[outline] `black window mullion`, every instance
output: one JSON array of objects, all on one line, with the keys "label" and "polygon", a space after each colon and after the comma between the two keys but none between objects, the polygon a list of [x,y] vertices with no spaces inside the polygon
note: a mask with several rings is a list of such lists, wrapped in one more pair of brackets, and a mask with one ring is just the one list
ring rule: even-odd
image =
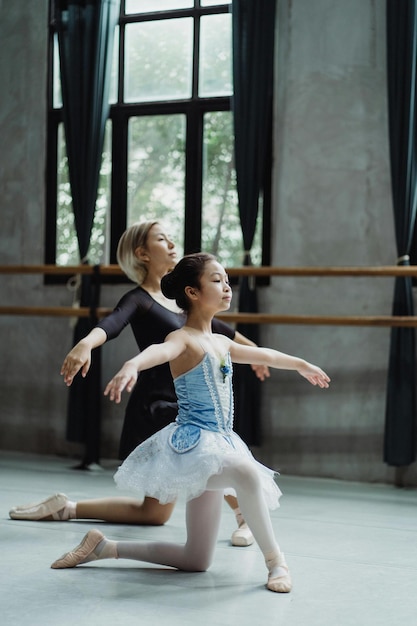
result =
[{"label": "black window mullion", "polygon": [[110,115],[112,122],[112,167],[111,190],[111,210],[110,217],[111,221],[110,232],[110,263],[116,263],[116,255],[117,245],[120,238],[127,226],[127,194],[128,174],[127,170],[128,164],[128,130],[129,116],[121,109],[113,108]]},{"label": "black window mullion", "polygon": [[46,264],[56,264],[56,251],[57,209],[57,189],[58,167],[57,159],[58,149],[58,128],[61,114],[53,109],[53,92],[54,56],[54,42],[55,32],[53,27],[54,19],[54,3],[51,1],[49,9],[49,35],[48,58],[47,97],[48,106],[46,148],[46,210],[45,233],[45,253],[44,258]]},{"label": "black window mullion", "polygon": [[198,98],[199,84],[199,69],[200,47],[200,17],[197,13],[194,17],[193,26],[193,66],[192,89],[192,99],[194,100]]},{"label": "black window mullion", "polygon": [[118,81],[117,98],[117,102],[119,105],[123,102],[124,94],[125,67],[125,25],[120,23],[119,26],[119,38],[118,71]]},{"label": "black window mullion", "polygon": [[194,104],[187,117],[186,135],[185,202],[184,239],[184,252],[189,253],[196,252],[201,250],[202,203],[202,170],[203,118],[201,110]]},{"label": "black window mullion", "polygon": [[200,28],[200,14],[195,10],[193,17],[193,42],[192,93],[190,105],[188,109],[186,121],[186,149],[185,188],[184,245],[184,253],[198,252],[201,248],[201,229],[202,221],[201,217],[202,201],[202,174],[200,165],[202,152],[202,115],[198,108],[199,70]]},{"label": "black window mullion", "polygon": [[46,159],[47,163],[46,176],[46,207],[45,238],[46,242],[45,251],[45,264],[56,264],[56,249],[57,239],[56,234],[57,226],[57,187],[58,169],[57,165],[58,145],[58,131],[59,123],[57,116],[49,115],[47,127],[47,154]]}]

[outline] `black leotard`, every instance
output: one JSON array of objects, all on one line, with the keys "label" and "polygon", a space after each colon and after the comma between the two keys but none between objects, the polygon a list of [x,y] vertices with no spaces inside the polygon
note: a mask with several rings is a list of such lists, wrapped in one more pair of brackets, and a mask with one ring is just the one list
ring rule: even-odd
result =
[{"label": "black leotard", "polygon": [[[127,404],[120,443],[119,455],[122,460],[140,443],[175,419],[177,412],[176,397],[172,378],[168,364],[164,364],[141,372]],[[122,297],[111,314],[96,324],[106,333],[108,341],[117,337],[124,328],[130,324],[140,352],[153,343],[162,343],[169,333],[183,326],[186,320],[184,313],[175,313],[158,303],[141,287],[136,287]],[[219,320],[213,319],[213,331],[234,338],[235,331]]]}]

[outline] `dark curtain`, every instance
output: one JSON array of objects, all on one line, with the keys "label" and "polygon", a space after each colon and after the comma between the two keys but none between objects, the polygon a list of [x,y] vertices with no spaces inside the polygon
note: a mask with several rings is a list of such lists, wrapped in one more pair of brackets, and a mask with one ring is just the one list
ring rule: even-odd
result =
[{"label": "dark curtain", "polygon": [[[416,216],[416,104],[417,19],[416,0],[387,0],[387,57],[390,153],[392,193],[398,261],[398,265],[410,265],[409,256]],[[415,358],[415,332],[413,328],[392,328],[388,375],[384,449],[384,461],[389,465],[398,467],[409,465],[415,460],[416,435]],[[393,307],[393,315],[413,316],[412,286],[411,278],[400,277],[395,280]]]},{"label": "dark curtain", "polygon": [[[232,4],[233,36],[233,73],[234,87],[233,104],[235,143],[235,158],[239,211],[245,252],[243,261],[244,265],[251,265],[251,250],[257,222],[259,203],[262,196],[266,174],[271,162],[269,151],[271,147],[274,51],[276,0],[234,0]],[[260,445],[261,441],[260,420],[260,384],[249,367],[236,365],[235,370],[236,429],[248,444]],[[239,312],[257,312],[258,308],[255,280],[245,277],[241,280],[239,294]],[[238,325],[237,329],[258,344],[258,327],[254,325]]]},{"label": "dark curtain", "polygon": [[[69,390],[67,424],[67,440],[84,443],[85,447],[84,456],[79,469],[85,469],[93,463],[98,464],[100,459],[101,404],[102,391],[101,386],[101,348],[96,348],[94,352],[90,369],[86,378],[82,378],[80,374],[76,376]],[[91,314],[86,318],[79,318],[74,329],[73,340],[74,345],[89,333],[92,328],[97,324],[96,308],[99,304],[100,292],[100,284],[99,267],[94,266],[94,276],[85,276],[81,282],[80,306],[88,306]]]},{"label": "dark curtain", "polygon": [[[88,263],[87,256],[94,217],[106,122],[109,112],[109,88],[115,28],[118,20],[119,0],[55,0],[55,14],[59,48],[64,123],[73,209],[81,263]],[[86,380],[77,375],[70,390],[67,432],[69,440],[84,442],[86,446],[84,465],[98,461],[100,429],[100,353],[98,348],[95,352],[91,369]],[[96,308],[99,291],[96,277],[84,276],[81,285],[80,306]],[[73,342],[77,342],[90,331],[97,321],[93,311],[89,318],[80,318],[75,328]]]}]

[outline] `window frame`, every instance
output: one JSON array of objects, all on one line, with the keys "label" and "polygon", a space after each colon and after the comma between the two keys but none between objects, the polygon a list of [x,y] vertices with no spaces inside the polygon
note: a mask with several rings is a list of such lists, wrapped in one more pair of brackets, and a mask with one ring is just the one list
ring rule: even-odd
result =
[{"label": "window frame", "polygon": [[[202,233],[203,144],[204,114],[212,112],[232,110],[232,96],[198,97],[200,25],[200,19],[207,15],[230,13],[232,4],[221,4],[213,6],[200,6],[199,0],[194,0],[194,7],[125,15],[125,0],[120,0],[117,101],[110,106],[109,118],[112,125],[112,169],[110,185],[109,228],[109,263],[117,264],[116,256],[117,244],[127,225],[128,194],[127,190],[128,176],[128,136],[129,120],[133,117],[170,114],[184,114],[186,119],[184,210],[184,254],[201,250]],[[125,26],[132,23],[172,19],[180,17],[193,17],[192,93],[189,99],[132,103],[123,102],[125,75]],[[48,90],[46,200],[45,264],[56,264],[57,224],[57,169],[58,129],[63,120],[62,108],[53,108],[53,76],[55,23],[54,14],[54,0],[50,0],[48,68]],[[271,227],[271,184],[272,156],[266,170],[264,197],[261,209],[263,213],[262,230],[262,265],[269,265],[271,249],[270,239]],[[101,276],[102,282],[109,283],[129,282],[126,276]],[[45,276],[45,282],[51,284],[68,281],[68,275],[54,276]],[[269,282],[261,279],[258,284]]]}]

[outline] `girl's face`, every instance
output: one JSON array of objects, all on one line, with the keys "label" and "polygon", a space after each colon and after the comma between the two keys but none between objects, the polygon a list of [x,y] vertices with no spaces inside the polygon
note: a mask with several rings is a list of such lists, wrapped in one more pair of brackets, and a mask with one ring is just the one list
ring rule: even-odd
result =
[{"label": "girl's face", "polygon": [[176,256],[175,245],[166,233],[164,227],[159,224],[155,224],[149,231],[146,242],[146,245],[142,248],[140,248],[140,253],[143,260],[148,263],[148,269],[151,265],[155,268],[162,268],[167,272],[175,266],[176,262]]},{"label": "girl's face", "polygon": [[200,278],[200,289],[194,290],[198,295],[200,306],[211,308],[215,312],[229,310],[232,298],[232,292],[227,275],[221,264],[216,261],[210,261],[206,263],[203,274]]}]

